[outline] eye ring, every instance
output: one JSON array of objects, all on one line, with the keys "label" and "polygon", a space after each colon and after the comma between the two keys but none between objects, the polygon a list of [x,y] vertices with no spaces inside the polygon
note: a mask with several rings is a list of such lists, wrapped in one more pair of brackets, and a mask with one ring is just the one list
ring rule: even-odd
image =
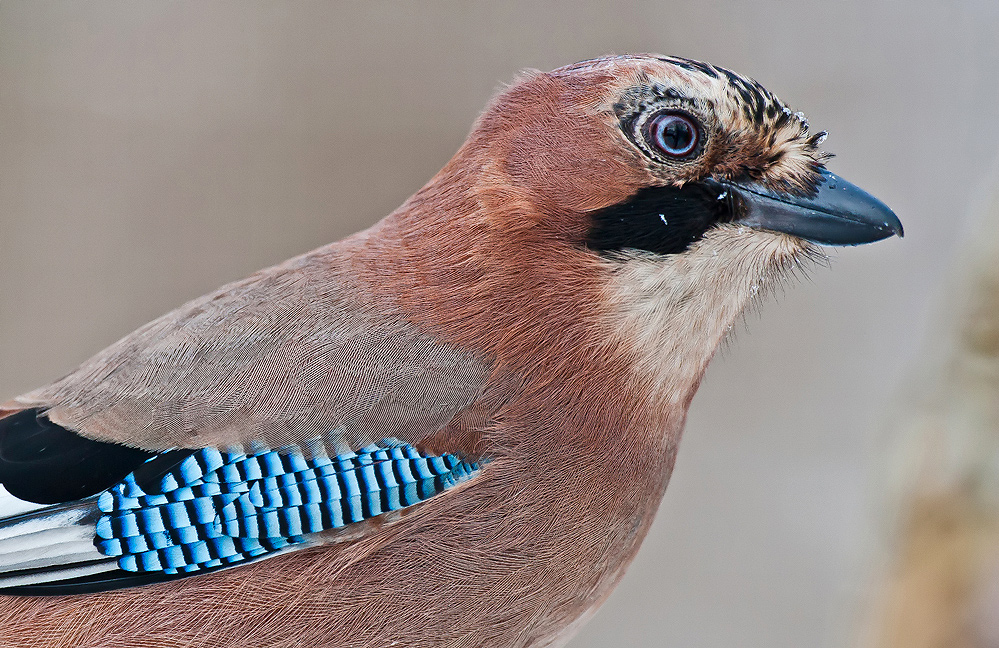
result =
[{"label": "eye ring", "polygon": [[678,159],[689,157],[696,149],[700,140],[700,131],[695,120],[687,114],[676,111],[663,111],[653,116],[647,120],[643,129],[643,136],[651,147],[656,151],[671,158]]}]

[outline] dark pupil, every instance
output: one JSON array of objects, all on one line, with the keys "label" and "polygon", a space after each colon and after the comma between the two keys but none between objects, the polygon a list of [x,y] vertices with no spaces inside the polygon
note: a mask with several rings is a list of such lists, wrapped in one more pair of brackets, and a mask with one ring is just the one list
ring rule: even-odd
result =
[{"label": "dark pupil", "polygon": [[665,145],[670,149],[678,151],[687,149],[691,142],[693,135],[690,128],[685,122],[678,118],[673,118],[668,121],[664,128],[662,136]]}]

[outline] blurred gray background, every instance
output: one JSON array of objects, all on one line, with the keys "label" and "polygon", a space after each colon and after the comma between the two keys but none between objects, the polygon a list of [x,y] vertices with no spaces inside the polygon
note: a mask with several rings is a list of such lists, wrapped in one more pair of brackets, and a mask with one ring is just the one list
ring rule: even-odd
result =
[{"label": "blurred gray background", "polygon": [[392,210],[448,160],[493,92],[523,67],[547,69],[600,54],[653,51],[707,60],[753,76],[829,134],[830,168],[891,204],[906,226],[906,239],[832,252],[833,263],[756,311],[712,365],[694,404],[674,476],[655,526],[620,587],[572,646],[834,647],[855,645],[870,597],[867,589],[878,566],[869,549],[879,531],[879,474],[886,461],[885,422],[904,376],[916,365],[963,237],[966,215],[999,146],[999,5],[995,0],[760,2],[680,0],[669,2],[613,2],[92,3],[3,2],[0,14],[0,401],[58,377],[93,353],[153,317],[230,280],[365,227]]}]

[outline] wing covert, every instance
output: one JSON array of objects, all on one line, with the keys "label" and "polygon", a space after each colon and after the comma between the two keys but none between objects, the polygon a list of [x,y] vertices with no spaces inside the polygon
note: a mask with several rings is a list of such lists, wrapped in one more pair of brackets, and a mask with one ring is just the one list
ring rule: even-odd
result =
[{"label": "wing covert", "polygon": [[358,283],[349,255],[340,247],[327,247],[268,269],[184,305],[141,328],[94,356],[61,380],[0,405],[0,413],[36,407],[54,423],[85,437],[148,451],[207,447],[244,451],[258,447],[306,446],[318,437],[331,453],[354,450],[389,437],[415,444],[438,431],[481,397],[492,364],[477,353],[444,343],[411,325],[388,297]]},{"label": "wing covert", "polygon": [[210,448],[153,456],[107,490],[75,502],[49,506],[0,520],[0,593],[33,594],[68,594],[144,584],[215,570],[336,539],[325,533],[423,502],[477,475],[481,464],[451,454],[433,455],[391,438],[354,451],[331,456],[304,453],[297,447],[246,454],[223,452]]},{"label": "wing covert", "polygon": [[117,558],[120,567],[131,572],[174,574],[197,572],[240,562],[309,542],[309,536],[418,504],[475,475],[480,466],[451,455],[425,455],[409,444],[387,439],[358,450],[333,457],[307,456],[296,450],[268,451],[246,455],[203,449],[184,459],[149,490],[141,488],[131,475],[99,497],[98,506],[102,514],[96,524],[96,545],[103,554]]},{"label": "wing covert", "polygon": [[503,399],[485,395],[492,366],[478,354],[440,342],[409,323],[388,299],[357,283],[348,250],[342,245],[321,249],[263,271],[182,306],[108,347],[59,381],[0,405],[0,514],[0,591],[19,594],[84,593],[198,574],[353,535],[336,530],[427,501],[480,471],[476,447],[480,434]]}]

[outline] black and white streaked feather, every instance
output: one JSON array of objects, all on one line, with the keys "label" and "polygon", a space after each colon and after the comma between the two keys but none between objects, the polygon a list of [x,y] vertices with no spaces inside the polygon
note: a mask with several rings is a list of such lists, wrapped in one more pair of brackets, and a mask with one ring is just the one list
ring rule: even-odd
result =
[{"label": "black and white streaked feather", "polygon": [[[304,452],[298,447],[267,449],[245,454],[208,448],[152,454],[85,439],[57,426],[33,410],[0,421],[0,479],[13,487],[0,492],[0,592],[32,594],[80,593],[165,580],[221,568],[310,545],[318,534],[420,503],[475,475],[480,466],[451,454],[429,455],[393,438],[333,456]],[[79,498],[53,503],[53,492],[80,494]]]}]

